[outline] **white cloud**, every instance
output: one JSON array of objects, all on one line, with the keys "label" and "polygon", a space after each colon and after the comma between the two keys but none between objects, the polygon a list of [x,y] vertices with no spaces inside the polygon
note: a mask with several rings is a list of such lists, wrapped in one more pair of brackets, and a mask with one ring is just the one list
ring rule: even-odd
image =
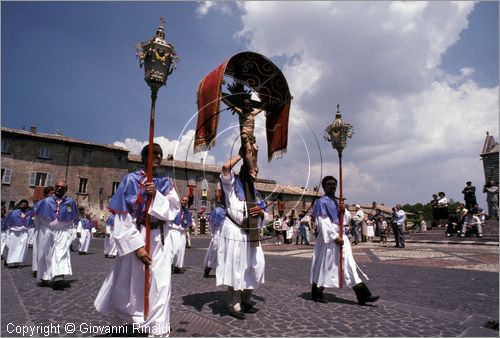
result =
[{"label": "white cloud", "polygon": [[221,1],[198,1],[198,5],[195,11],[196,15],[200,17],[207,15],[209,11],[213,10],[217,10],[222,12],[226,14],[230,14],[232,13],[231,9],[231,5],[229,2]]},{"label": "white cloud", "polygon": [[[174,155],[174,160],[197,162],[199,163],[202,159],[207,164],[215,164],[215,160],[214,156],[209,155],[205,152],[193,153],[193,146],[195,131],[191,129],[179,138],[181,140],[170,140],[163,136],[154,137],[154,142],[158,143],[162,147],[165,160],[168,154]],[[128,138],[123,141],[116,141],[112,144],[128,149],[133,154],[139,155],[143,147],[148,144],[148,141],[142,141],[131,138]]]},{"label": "white cloud", "polygon": [[[353,124],[355,133],[346,150],[350,168],[345,170],[346,185],[352,198],[361,202],[370,202],[375,199],[385,199],[386,203],[426,201],[435,187],[443,185],[440,190],[461,190],[465,176],[477,181],[482,179],[482,170],[477,164],[486,130],[498,136],[498,88],[483,88],[473,81],[474,65],[463,65],[456,75],[445,73],[440,67],[442,56],[460,39],[460,34],[468,25],[468,16],[474,8],[474,2],[279,2],[241,2],[243,28],[234,36],[248,44],[249,48],[272,59],[285,60],[281,67],[294,97],[291,110],[288,152],[279,164],[260,165],[264,177],[275,176],[278,181],[303,185],[303,177],[308,170],[300,140],[293,136],[294,131],[305,129],[304,120],[309,123],[320,144],[323,154],[331,156],[332,148],[321,139],[325,126],[333,120],[336,104],[340,103],[344,119]],[[313,136],[309,135],[308,147],[314,148]],[[321,150],[314,149],[312,157],[318,157]],[[311,176],[320,175],[320,171],[315,167]],[[460,193],[451,197],[461,199]],[[460,161],[453,166],[453,158]]]}]

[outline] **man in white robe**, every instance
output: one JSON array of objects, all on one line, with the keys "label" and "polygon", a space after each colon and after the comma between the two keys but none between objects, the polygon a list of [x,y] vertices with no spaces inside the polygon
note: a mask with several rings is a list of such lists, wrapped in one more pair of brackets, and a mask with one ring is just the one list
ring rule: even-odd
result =
[{"label": "man in white robe", "polygon": [[[315,220],[318,227],[318,234],[314,250],[311,268],[312,300],[316,302],[326,303],[323,293],[324,287],[353,287],[359,304],[363,305],[367,302],[375,302],[380,296],[373,296],[367,286],[362,281],[358,275],[356,270],[357,266],[352,253],[350,242],[343,229],[339,229],[339,206],[335,197],[335,193],[337,186],[337,180],[331,176],[325,176],[322,181],[322,185],[325,195],[318,200],[314,206],[312,215]],[[340,254],[340,250],[342,250],[343,262],[343,267],[339,270]],[[344,203],[340,202],[340,209],[345,213]]]},{"label": "man in white robe", "polygon": [[[259,287],[264,281],[265,261],[262,246],[252,246],[250,242],[250,234],[241,226],[246,218],[251,217],[256,218],[258,229],[265,226],[268,213],[264,210],[265,202],[256,193],[255,200],[257,205],[247,210],[247,205],[244,186],[241,177],[237,176],[232,169],[242,157],[237,155],[226,162],[222,167],[221,184],[224,194],[224,199],[226,207],[226,217],[220,231],[218,243],[218,263],[216,271],[216,286],[228,285],[229,310],[231,316],[241,320],[245,319],[244,313],[254,313],[259,311],[251,304],[250,300],[253,290]],[[248,172],[243,163],[240,171],[240,175]]]},{"label": "man in white robe", "polygon": [[168,237],[168,244],[172,252],[172,272],[178,274],[183,273],[184,260],[187,244],[187,235],[188,229],[194,225],[194,221],[188,207],[189,197],[184,195],[181,199],[181,207],[173,222],[170,223],[170,229]]},{"label": "man in white robe", "polygon": [[71,261],[69,245],[70,245],[70,229],[78,220],[78,208],[75,200],[70,197],[66,196],[67,188],[67,183],[64,181],[58,181],[55,186],[55,193],[41,201],[37,208],[35,215],[35,226],[39,227],[37,247],[38,264],[37,269],[37,279],[41,281],[39,286],[48,286],[51,280],[53,289],[63,289],[67,284],[63,277],[72,275]]},{"label": "man in white robe", "polygon": [[87,253],[90,243],[91,239],[93,239],[94,234],[96,231],[95,227],[91,219],[91,214],[88,208],[84,212],[84,217],[79,220],[78,225],[76,231],[77,236],[79,239],[79,255],[84,255]]},{"label": "man in white robe", "polygon": [[10,212],[6,217],[5,223],[9,230],[6,242],[7,242],[8,251],[6,259],[6,265],[9,267],[19,267],[21,263],[23,263],[27,255],[28,249],[29,231],[32,227],[31,217],[33,216],[27,200],[23,199],[18,204],[18,208]]},{"label": "man in white robe", "polygon": [[205,268],[203,277],[206,278],[215,277],[210,274],[211,269],[217,267],[217,256],[219,235],[220,229],[226,217],[225,208],[223,204],[221,204],[214,209],[211,213],[209,217],[209,223],[211,238],[204,261]]},{"label": "man in white robe", "polygon": [[[169,225],[180,210],[180,202],[172,181],[166,177],[160,177],[154,176],[153,181],[148,183],[146,174],[142,169],[125,176],[107,207],[115,214],[114,225],[114,235],[118,250],[118,255],[94,302],[95,307],[99,313],[114,315],[114,319],[124,324],[130,324],[132,328],[140,327],[139,333],[146,333],[152,336],[168,336],[170,331],[171,264],[171,250],[165,240],[169,231]],[[150,250],[149,254],[145,249],[145,240],[146,195],[151,195],[152,201],[148,212],[151,216]],[[149,308],[147,319],[144,314],[145,264],[150,267]],[[155,173],[161,163],[163,155],[161,147],[155,143],[153,150],[153,169]],[[143,165],[147,165],[148,145],[141,152]]]},{"label": "man in white robe", "polygon": [[[33,236],[34,237],[32,249],[32,273],[34,278],[38,277],[37,276],[38,258],[38,240],[39,228],[37,224],[36,222],[35,224],[35,215],[32,219],[34,231]],[[53,195],[55,190],[53,186],[48,186],[44,188],[44,198],[46,198]],[[36,213],[36,211],[42,200],[39,200],[34,204],[33,209],[33,215],[37,214]]]}]

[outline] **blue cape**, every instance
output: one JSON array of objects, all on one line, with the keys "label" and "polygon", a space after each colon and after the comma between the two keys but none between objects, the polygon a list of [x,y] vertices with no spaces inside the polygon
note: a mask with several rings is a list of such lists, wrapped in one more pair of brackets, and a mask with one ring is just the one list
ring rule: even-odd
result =
[{"label": "blue cape", "polygon": [[57,219],[58,221],[67,223],[68,222],[72,222],[76,224],[79,219],[78,208],[76,202],[70,197],[65,196],[60,204],[58,209],[57,198],[54,194],[40,201],[36,208],[34,216],[39,217],[47,221],[51,222]]},{"label": "blue cape", "polygon": [[[146,199],[145,184],[147,180],[146,173],[142,170],[135,171],[137,172],[127,174],[122,180],[108,205],[108,209],[115,214],[120,213],[129,213],[131,216],[136,218],[138,224],[142,224],[145,217],[146,207]],[[168,177],[155,177],[153,179],[154,186],[156,187],[157,191],[166,196],[173,187],[173,183]]]},{"label": "blue cape", "polygon": [[339,216],[337,202],[331,198],[325,195],[320,198],[314,205],[312,215],[315,220],[319,216],[325,217],[326,215],[332,223],[339,224]]},{"label": "blue cape", "polygon": [[27,227],[31,227],[32,225],[31,219],[32,215],[32,211],[33,210],[29,209],[24,212],[25,216],[23,219],[22,215],[23,213],[20,208],[15,210],[11,211],[6,217],[4,222],[6,227],[9,228],[23,226]]}]

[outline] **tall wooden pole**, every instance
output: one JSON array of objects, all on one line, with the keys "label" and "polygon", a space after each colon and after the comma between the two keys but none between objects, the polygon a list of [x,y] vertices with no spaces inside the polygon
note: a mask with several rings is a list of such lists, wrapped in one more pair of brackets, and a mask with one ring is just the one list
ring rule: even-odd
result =
[{"label": "tall wooden pole", "polygon": [[[344,271],[343,265],[344,267],[343,254],[343,245],[339,245],[339,288],[342,288],[344,283]],[[339,205],[343,203],[343,196],[342,173],[342,153],[343,152],[339,151],[339,185],[340,189],[339,192],[340,196]],[[341,238],[343,238],[344,232],[343,224],[344,220],[344,211],[339,206],[339,229]]]},{"label": "tall wooden pole", "polygon": [[[158,90],[151,88],[151,107],[150,118],[149,141],[148,150],[147,173],[147,182],[153,182],[153,154],[154,132],[155,110],[155,106],[157,95]],[[150,266],[145,264],[144,303],[144,319],[147,320],[149,313],[149,301],[150,279]],[[151,232],[150,216],[148,212],[152,201],[152,197],[147,193],[146,206],[145,224],[146,228],[146,238],[145,249],[148,255],[150,254],[150,230]]]}]

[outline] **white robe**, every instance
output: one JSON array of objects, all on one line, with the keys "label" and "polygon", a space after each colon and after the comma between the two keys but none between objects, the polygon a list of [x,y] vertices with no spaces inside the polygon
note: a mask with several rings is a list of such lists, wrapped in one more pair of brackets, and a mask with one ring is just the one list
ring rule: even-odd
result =
[{"label": "white robe", "polygon": [[71,259],[69,247],[71,239],[70,229],[73,225],[72,221],[68,222],[62,222],[56,219],[52,221],[47,221],[38,217],[35,220],[35,226],[39,227],[38,233],[37,252],[38,261],[37,266],[37,279],[50,280],[55,276],[64,275],[72,275]]},{"label": "white robe", "polygon": [[[339,246],[335,241],[339,233],[339,228],[338,224],[332,223],[328,217],[320,216],[316,218],[316,223],[318,227],[318,235],[314,249],[310,277],[311,283],[316,283],[318,287],[339,287]],[[344,242],[343,246],[344,276],[343,287],[351,287],[358,283],[362,282],[356,270],[356,264],[352,252],[351,245],[348,238],[344,233],[342,238]]]},{"label": "white robe", "polygon": [[38,236],[39,230],[37,225],[36,227],[35,225],[33,234],[32,253],[32,271],[35,272],[37,271],[38,261]]},{"label": "white robe", "polygon": [[104,254],[109,256],[113,256],[113,257],[117,255],[117,247],[114,236],[114,224],[113,226],[108,224],[106,224],[106,234],[110,236],[105,236],[104,245]]},{"label": "white robe", "polygon": [[87,252],[89,247],[90,242],[92,237],[92,234],[96,232],[96,230],[93,226],[91,229],[83,229],[83,225],[81,221],[80,222],[79,220],[78,225],[76,232],[80,233],[79,246],[79,252]]},{"label": "white robe", "polygon": [[204,261],[204,266],[207,267],[212,268],[216,268],[217,266],[217,251],[218,246],[217,246],[220,228],[221,227],[214,226],[210,223],[211,240],[206,253]]},{"label": "white robe", "polygon": [[182,268],[184,265],[184,259],[185,255],[187,238],[186,235],[186,230],[179,225],[171,223],[167,238],[168,246],[171,251],[172,263],[175,267]]},{"label": "white robe", "polygon": [[[233,287],[235,291],[249,289],[256,289],[259,285],[264,283],[265,261],[262,246],[255,247],[251,247],[248,233],[235,224],[226,217],[226,218],[221,228],[217,243],[218,249],[217,259],[218,263],[216,271],[216,286],[224,285]],[[226,212],[230,214],[233,219],[240,224],[243,220],[246,212],[246,202],[239,200],[233,187],[234,185],[235,175],[232,170],[229,176],[220,175],[225,197],[226,207]],[[264,217],[260,219],[258,225],[261,229],[266,223],[268,214],[264,212]]]},{"label": "white robe", "polygon": [[22,263],[26,258],[28,250],[29,232],[29,228],[22,226],[17,226],[15,227],[10,227],[6,242],[6,246],[8,247],[8,251],[6,259],[6,264],[18,263]]},{"label": "white robe", "polygon": [[6,240],[8,236],[8,230],[4,231],[1,231],[0,244],[0,253],[3,257],[4,250],[6,246]]},{"label": "white robe", "polygon": [[[126,323],[140,323],[152,332],[156,332],[159,335],[168,335],[170,327],[171,267],[171,251],[165,238],[165,245],[162,245],[160,229],[152,229],[150,235],[150,254],[152,261],[150,268],[149,313],[147,321],[144,320],[144,264],[136,257],[135,250],[145,245],[145,227],[141,226],[140,232],[136,226],[136,219],[128,214],[116,214],[114,222],[114,233],[118,251],[118,255],[93,304],[99,313],[114,315]],[[173,188],[166,196],[157,193],[151,204],[149,214],[156,218],[167,221],[163,226],[165,237],[167,237],[169,230],[169,224],[176,216],[180,208],[180,202],[177,194]]]}]

